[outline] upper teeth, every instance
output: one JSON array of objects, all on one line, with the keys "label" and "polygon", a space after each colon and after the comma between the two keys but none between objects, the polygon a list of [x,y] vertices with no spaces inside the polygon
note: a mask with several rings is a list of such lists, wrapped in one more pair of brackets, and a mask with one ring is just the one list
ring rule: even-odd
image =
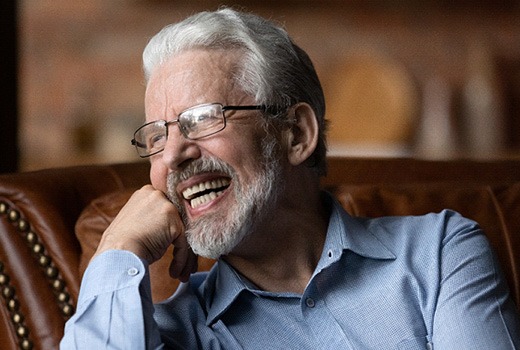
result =
[{"label": "upper teeth", "polygon": [[215,198],[222,193],[222,191],[214,192],[195,198],[200,193],[208,190],[219,189],[230,184],[230,180],[226,178],[217,179],[200,183],[190,187],[186,189],[182,192],[184,198],[191,201],[191,206],[195,207],[206,202]]}]

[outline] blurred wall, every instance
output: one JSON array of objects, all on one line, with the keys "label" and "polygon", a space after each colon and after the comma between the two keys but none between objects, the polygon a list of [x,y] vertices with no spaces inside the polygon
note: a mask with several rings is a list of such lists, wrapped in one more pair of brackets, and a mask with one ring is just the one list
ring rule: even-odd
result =
[{"label": "blurred wall", "polygon": [[198,10],[217,8],[222,3],[236,5],[281,22],[299,45],[309,53],[322,80],[328,103],[327,117],[331,120],[330,147],[332,154],[425,157],[434,158],[477,157],[481,158],[516,157],[520,154],[520,9],[513,1],[377,1],[373,2],[329,0],[249,1],[165,1],[125,0],[112,1],[20,0],[20,161],[22,170],[78,164],[137,160],[130,142],[134,129],[142,123],[144,86],[141,69],[141,53],[148,39],[165,25],[178,20]]}]

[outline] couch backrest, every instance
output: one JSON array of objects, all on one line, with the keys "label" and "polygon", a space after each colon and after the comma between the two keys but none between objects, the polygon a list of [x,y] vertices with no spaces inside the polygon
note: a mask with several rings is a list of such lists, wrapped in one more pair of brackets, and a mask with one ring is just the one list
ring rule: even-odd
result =
[{"label": "couch backrest", "polygon": [[[63,332],[64,323],[74,311],[78,293],[81,273],[82,246],[75,235],[75,227],[79,218],[103,210],[104,206],[99,206],[100,198],[112,198],[137,188],[148,182],[148,163],[133,163],[52,169],[26,173],[0,175],[0,279],[1,297],[5,302],[0,305],[0,343],[3,349],[33,348],[44,349],[56,349]],[[420,214],[449,207],[481,223],[498,255],[516,302],[520,306],[520,256],[520,161],[479,162],[469,161],[425,161],[406,159],[390,159],[334,158],[329,160],[329,176],[323,180],[323,186],[336,195],[345,208],[354,215],[374,216],[389,215]],[[112,215],[116,214],[118,203],[109,201],[112,205],[109,212],[99,212],[106,220],[95,228],[99,234]]]}]

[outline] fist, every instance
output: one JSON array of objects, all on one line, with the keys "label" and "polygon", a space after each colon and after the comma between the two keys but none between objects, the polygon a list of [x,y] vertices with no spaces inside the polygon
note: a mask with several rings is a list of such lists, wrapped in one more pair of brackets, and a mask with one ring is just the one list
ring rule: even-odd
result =
[{"label": "fist", "polygon": [[170,267],[170,274],[174,277],[186,281],[192,272],[196,271],[197,265],[197,259],[187,243],[184,233],[184,226],[177,209],[162,192],[155,189],[150,185],[146,185],[134,193],[106,230],[103,235],[94,257],[107,250],[116,249],[130,251],[151,264],[163,256],[170,244],[174,244],[174,258]]}]

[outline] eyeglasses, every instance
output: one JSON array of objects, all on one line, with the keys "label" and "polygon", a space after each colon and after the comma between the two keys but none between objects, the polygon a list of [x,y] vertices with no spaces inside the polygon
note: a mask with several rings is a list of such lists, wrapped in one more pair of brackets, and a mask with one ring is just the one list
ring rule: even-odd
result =
[{"label": "eyeglasses", "polygon": [[143,125],[135,131],[134,137],[130,142],[136,147],[139,157],[145,158],[156,154],[164,150],[168,136],[168,126],[174,123],[177,123],[182,134],[186,139],[195,140],[218,133],[224,129],[226,125],[226,117],[225,112],[229,110],[261,110],[266,111],[268,107],[260,105],[236,106],[224,106],[218,103],[212,103],[199,105],[189,108],[180,113],[175,120],[170,121],[160,120],[154,121]]}]

